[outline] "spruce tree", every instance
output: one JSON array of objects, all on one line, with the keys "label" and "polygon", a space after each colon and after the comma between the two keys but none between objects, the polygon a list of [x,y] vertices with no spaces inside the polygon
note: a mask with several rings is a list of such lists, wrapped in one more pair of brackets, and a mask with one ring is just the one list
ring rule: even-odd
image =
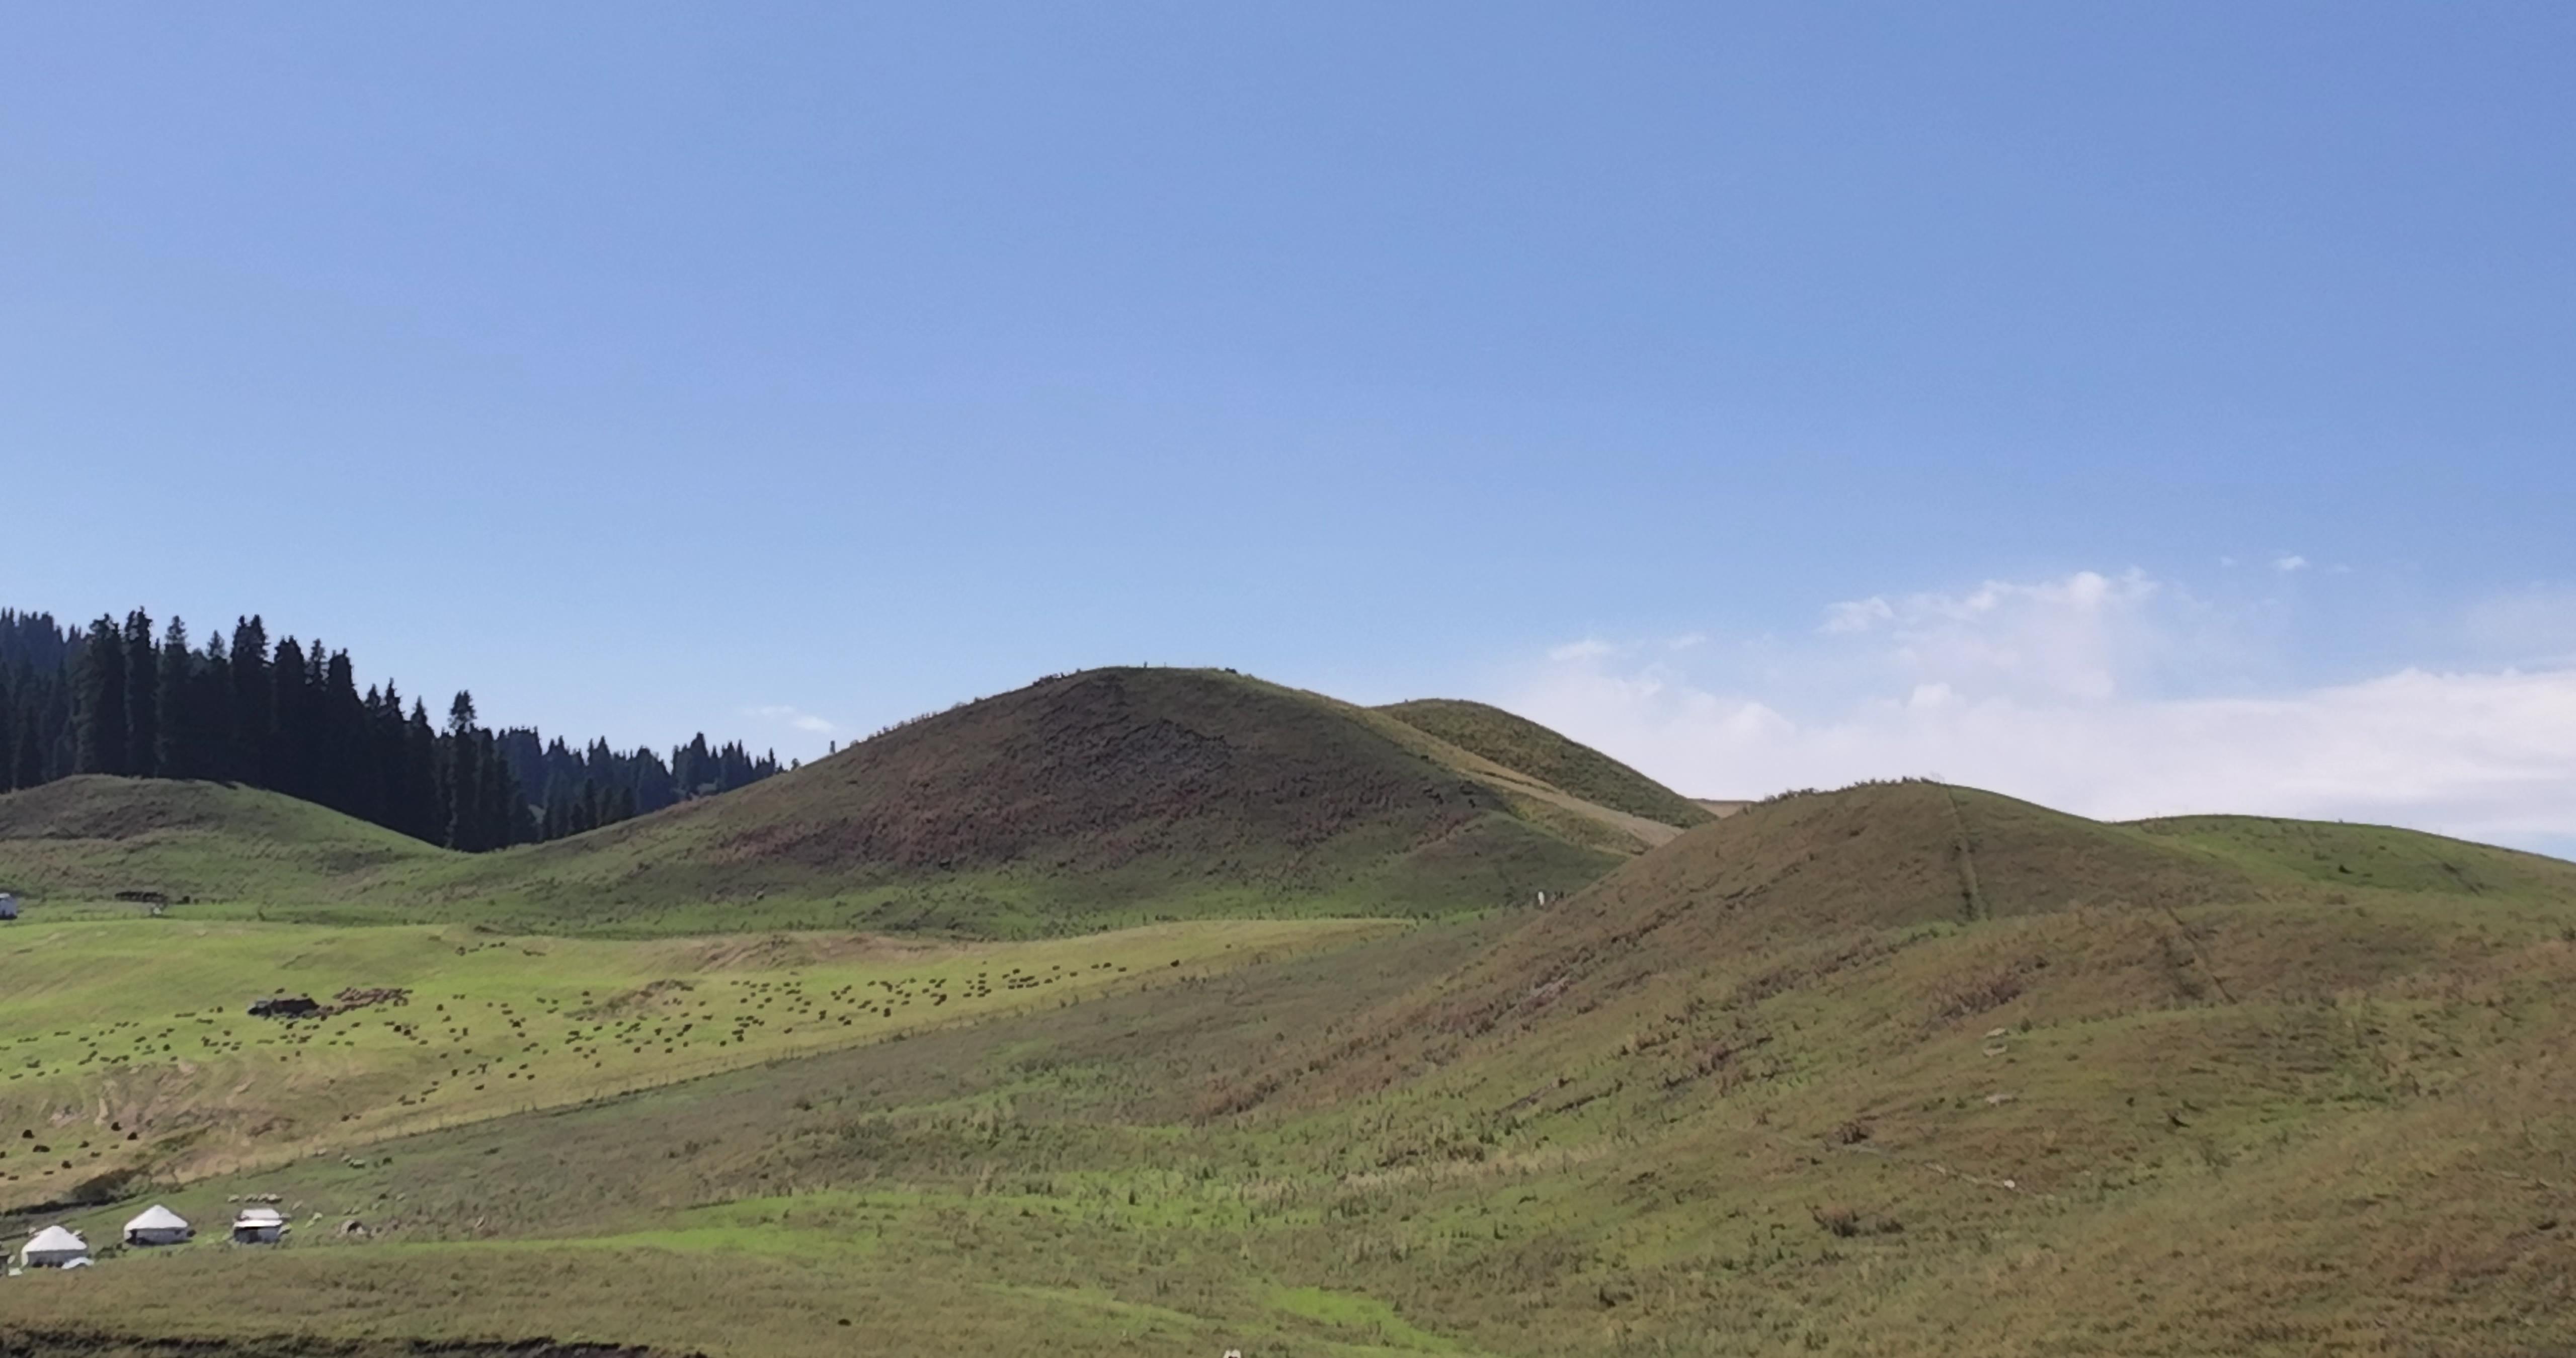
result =
[{"label": "spruce tree", "polygon": [[719,772],[710,753],[705,736],[702,732],[695,735],[690,744],[674,751],[673,770],[679,798],[685,800],[718,790]]},{"label": "spruce tree", "polygon": [[103,616],[92,624],[81,650],[73,714],[76,771],[84,773],[122,774],[127,773],[125,657],[122,634],[112,618]]},{"label": "spruce tree", "polygon": [[227,777],[254,786],[273,786],[264,764],[273,729],[273,695],[270,690],[268,644],[262,619],[256,615],[238,620],[230,644],[231,703],[227,729],[230,747]]},{"label": "spruce tree", "polygon": [[47,726],[44,699],[60,691],[61,684],[55,683],[42,695],[29,692],[22,686],[18,700],[18,733],[11,781],[18,788],[35,788],[49,779],[46,766]]},{"label": "spruce tree", "polygon": [[158,655],[155,721],[158,741],[154,758],[155,771],[164,778],[203,778],[196,735],[196,709],[199,698],[195,665],[183,620],[173,616],[168,625]]},{"label": "spruce tree", "polygon": [[306,695],[306,657],[299,642],[290,635],[279,642],[269,667],[270,686],[269,737],[261,760],[268,788],[294,797],[312,799],[310,769],[305,757],[309,744]]},{"label": "spruce tree", "polygon": [[347,814],[381,823],[381,810],[367,793],[368,771],[367,709],[356,687],[352,662],[346,651],[333,651],[323,664],[323,681],[318,690],[318,756],[322,771],[319,800]]},{"label": "spruce tree", "polygon": [[193,761],[198,777],[218,780],[237,778],[233,757],[232,714],[232,665],[223,631],[219,627],[209,636],[205,650],[193,668],[190,700],[196,755]]},{"label": "spruce tree", "polygon": [[137,608],[126,617],[123,636],[126,673],[127,772],[147,778],[159,774],[159,732],[160,692],[158,656],[151,619],[145,611]]},{"label": "spruce tree", "polygon": [[404,727],[404,754],[402,764],[402,815],[405,823],[397,828],[427,843],[442,843],[445,821],[440,803],[437,735],[427,716],[424,704],[416,699]]},{"label": "spruce tree", "polygon": [[484,786],[480,762],[481,746],[477,736],[476,714],[470,692],[460,691],[452,701],[447,731],[442,743],[447,756],[444,783],[447,791],[448,813],[445,842],[449,848],[470,852],[484,849],[483,832],[485,824],[481,802]]},{"label": "spruce tree", "polygon": [[482,838],[485,849],[507,848],[525,839],[525,811],[521,804],[516,779],[506,760],[501,757],[496,740],[490,731],[478,731],[476,741],[481,748],[479,763],[484,780],[482,800],[485,820]]}]

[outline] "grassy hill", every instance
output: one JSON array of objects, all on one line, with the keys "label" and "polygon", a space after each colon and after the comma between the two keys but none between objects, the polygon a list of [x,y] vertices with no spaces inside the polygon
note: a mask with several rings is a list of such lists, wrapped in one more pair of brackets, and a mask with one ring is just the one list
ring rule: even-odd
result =
[{"label": "grassy hill", "polygon": [[1537,723],[1483,703],[1461,700],[1429,699],[1392,704],[1376,709],[1446,742],[1603,806],[1684,829],[1712,819],[1709,810],[1608,756]]},{"label": "grassy hill", "polygon": [[750,787],[546,845],[476,856],[453,855],[274,794],[210,785],[83,778],[0,799],[0,874],[36,897],[91,901],[138,889],[198,902],[197,911],[318,922],[476,922],[504,930],[657,933],[767,928],[866,928],[998,936],[1042,936],[1214,916],[1442,916],[1569,893],[1675,828],[1591,801],[1375,712],[1221,671],[1125,668],[1062,676],[920,720]]},{"label": "grassy hill", "polygon": [[[1407,929],[1206,971],[1190,979],[530,1115],[508,1116],[180,1187],[160,1196],[203,1219],[240,1193],[273,1193],[324,1230],[253,1261],[217,1246],[108,1262],[86,1278],[12,1280],[17,1325],[259,1342],[379,1342],[552,1336],[726,1355],[941,1354],[967,1349],[1105,1354],[1546,1355],[1580,1352],[1929,1358],[1933,1355],[2540,1355],[2574,1351],[2576,1109],[2576,867],[2396,831],[2287,826],[2345,856],[2328,883],[2238,824],[2106,826],[1977,792],[1914,783],[1771,801],[1648,853],[1558,909]],[[100,1238],[134,1206],[62,1214]],[[2396,875],[2425,854],[2470,874]],[[2385,884],[2343,884],[2366,857]]]},{"label": "grassy hill", "polygon": [[[935,1027],[1187,981],[1234,965],[1387,934],[1387,923],[1364,921],[1199,921],[1024,943],[959,944],[827,932],[619,941],[500,935],[466,928],[400,925],[357,928],[158,919],[19,923],[0,943],[0,1209],[92,1197],[133,1176],[188,1178],[325,1151],[342,1154],[401,1133],[568,1105],[817,1051],[902,1038]],[[306,994],[341,1012],[286,1023],[247,1017],[249,1001],[280,992]]]},{"label": "grassy hill", "polygon": [[[2224,1355],[2515,1358],[2576,1349],[2576,864],[2391,829],[2221,817],[2106,825],[1971,789],[1902,782],[1770,800],[1669,839],[1549,909],[1420,923],[1194,922],[1063,940],[972,944],[832,934],[617,940],[165,920],[42,925],[0,936],[0,1185],[45,1198],[128,1159],[178,1177],[114,1203],[9,1218],[18,1230],[67,1219],[101,1240],[148,1199],[218,1221],[233,1196],[275,1193],[301,1227],[289,1248],[252,1257],[216,1244],[107,1260],[84,1276],[12,1279],[0,1336],[146,1347],[179,1336],[237,1358],[553,1337],[727,1356],[989,1352],[1419,1354]],[[1476,786],[1475,815],[1510,818],[1525,772],[1298,694],[1205,678],[1139,723],[1133,688],[1028,694],[976,716],[982,748],[1040,752],[957,787],[898,745],[838,768],[841,791],[796,796],[882,817],[692,812],[697,853],[770,829],[789,861],[873,863],[914,832],[996,881],[1036,863],[1081,881],[1176,853],[1203,863],[1247,820],[1289,843],[1239,851],[1278,875],[1361,827],[1418,826],[1406,775]],[[1259,767],[1391,771],[1317,831],[1221,765],[1175,805],[1112,769],[1169,767],[1186,738],[1278,701],[1257,729],[1298,733]],[[363,975],[415,986],[412,1003],[275,1032],[194,1011],[209,988]],[[1031,832],[999,850],[890,809],[966,796]],[[1055,788],[1136,786],[1089,815]]]},{"label": "grassy hill", "polygon": [[1631,862],[1560,907],[1533,917],[1469,966],[1391,1010],[1350,1024],[1300,1078],[1341,1071],[1363,1088],[1590,1019],[1613,1001],[1741,973],[1750,958],[1768,967],[1756,989],[1850,970],[1932,941],[2068,936],[2081,963],[2051,962],[2044,952],[1966,970],[1940,983],[1945,1004],[1979,1012],[2046,989],[2069,1004],[2105,1006],[2272,991],[2331,994],[2445,960],[2441,940],[2462,943],[2503,927],[2545,933],[2576,900],[2576,864],[2402,830],[2220,817],[2113,826],[1973,789],[1904,781],[1777,799],[1704,827]]},{"label": "grassy hill", "polygon": [[354,897],[376,882],[459,865],[464,857],[301,800],[263,790],[204,782],[137,780],[88,775],[0,796],[0,888],[55,906],[113,900],[120,893],[157,893],[174,901],[315,907]]},{"label": "grassy hill", "polygon": [[1013,935],[1049,934],[1158,919],[1230,915],[1439,915],[1510,905],[1580,887],[1643,842],[1612,839],[1627,818],[1514,780],[1339,702],[1216,670],[1113,669],[1063,676],[923,719],[738,792],[469,866],[444,892],[505,902],[539,920],[576,912],[592,920],[678,913],[696,928],[727,927],[729,914],[787,922]]}]

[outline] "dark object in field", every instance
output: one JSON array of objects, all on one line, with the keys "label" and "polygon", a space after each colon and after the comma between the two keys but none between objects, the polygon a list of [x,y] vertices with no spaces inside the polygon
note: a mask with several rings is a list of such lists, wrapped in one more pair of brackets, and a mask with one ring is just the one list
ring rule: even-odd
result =
[{"label": "dark object in field", "polygon": [[137,903],[166,906],[171,902],[167,893],[150,890],[122,890],[114,893],[114,898],[120,902]]},{"label": "dark object in field", "polygon": [[329,1011],[336,1014],[376,1004],[407,1005],[410,993],[407,988],[396,987],[365,989],[345,988],[334,997],[335,1002]]},{"label": "dark object in field", "polygon": [[321,1013],[322,1006],[308,996],[275,996],[254,1001],[248,1008],[250,1016],[266,1018],[291,1018],[312,1016]]}]

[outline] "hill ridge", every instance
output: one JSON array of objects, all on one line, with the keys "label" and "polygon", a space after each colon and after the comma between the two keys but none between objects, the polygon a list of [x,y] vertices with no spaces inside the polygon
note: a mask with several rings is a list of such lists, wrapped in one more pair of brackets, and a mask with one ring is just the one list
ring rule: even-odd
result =
[{"label": "hill ridge", "polygon": [[[191,857],[208,849],[145,824],[192,804],[204,840],[226,816],[247,840],[328,842],[329,853],[253,853],[229,878],[262,909],[306,919],[470,920],[513,929],[632,932],[792,927],[1047,935],[1200,915],[1438,915],[1489,909],[1567,893],[1674,832],[1670,827],[1590,802],[1365,708],[1223,670],[1111,667],[1056,676],[905,723],[777,777],[537,846],[466,856],[387,836],[304,804],[210,784],[158,790],[110,779],[0,805],[0,874],[35,867],[45,884],[103,896],[131,886],[199,896],[218,890]],[[45,821],[48,799],[83,806],[100,833],[40,855],[4,827]]]},{"label": "hill ridge", "polygon": [[1503,767],[1593,803],[1677,828],[1688,828],[1713,819],[1708,809],[1602,752],[1533,721],[1489,704],[1461,699],[1419,699],[1385,705],[1372,709]]}]

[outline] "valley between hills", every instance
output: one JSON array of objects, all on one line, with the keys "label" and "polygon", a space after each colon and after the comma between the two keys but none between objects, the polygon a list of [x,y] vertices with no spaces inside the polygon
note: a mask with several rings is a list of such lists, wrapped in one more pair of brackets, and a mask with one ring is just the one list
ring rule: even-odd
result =
[{"label": "valley between hills", "polygon": [[[69,1225],[97,1248],[97,1267],[0,1279],[0,1352],[289,1358],[439,1353],[1270,1355],[2539,1355],[2576,1351],[2576,864],[2399,829],[2216,815],[2108,825],[1973,789],[1911,781],[1707,804],[1565,737],[1473,702],[1360,707],[1224,671],[1120,668],[1060,676],[918,720],[774,778],[542,844],[457,854],[271,791],[207,782],[78,776],[0,797],[0,884],[25,906],[0,937],[0,1229]],[[277,1248],[216,1242],[234,1203],[274,1198],[295,1228]],[[158,1201],[202,1227],[194,1245],[121,1248],[119,1224]],[[254,1019],[245,1005],[281,991],[324,1002],[316,1016]]]}]

